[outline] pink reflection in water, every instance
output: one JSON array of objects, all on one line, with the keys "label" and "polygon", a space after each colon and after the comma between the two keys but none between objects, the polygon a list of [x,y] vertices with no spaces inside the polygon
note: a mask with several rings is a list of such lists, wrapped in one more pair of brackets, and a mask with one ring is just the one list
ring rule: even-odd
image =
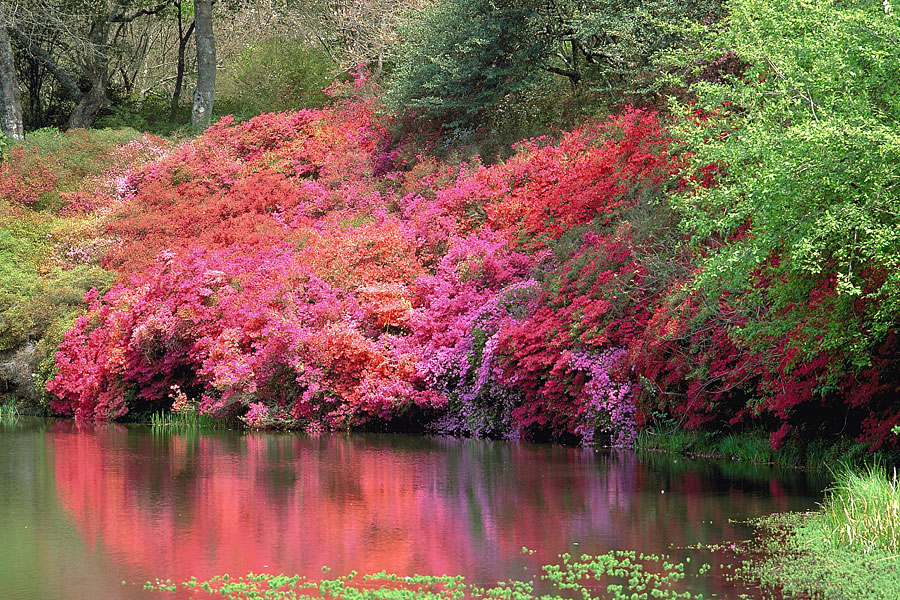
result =
[{"label": "pink reflection in water", "polygon": [[[566,551],[598,553],[621,548],[666,553],[671,546],[740,537],[744,531],[728,520],[790,508],[787,494],[775,483],[776,505],[765,495],[722,486],[711,491],[709,478],[682,466],[668,470],[651,469],[630,453],[604,454],[590,451],[517,444],[387,437],[324,436],[319,438],[233,433],[148,435],[119,427],[61,424],[48,434],[60,504],[77,526],[89,551],[101,553],[120,567],[123,579],[138,581],[159,577],[177,580],[260,571],[298,573],[317,578],[325,564],[341,575],[353,569],[364,572],[463,574],[479,584],[529,576],[540,566]],[[538,551],[534,556],[523,555],[522,546]],[[774,484],[761,482],[766,491]]]}]

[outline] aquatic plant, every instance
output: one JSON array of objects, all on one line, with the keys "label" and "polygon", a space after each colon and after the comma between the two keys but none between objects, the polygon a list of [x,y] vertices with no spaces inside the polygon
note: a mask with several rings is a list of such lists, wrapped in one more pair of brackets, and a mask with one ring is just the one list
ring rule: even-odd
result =
[{"label": "aquatic plant", "polygon": [[[555,592],[550,594],[536,594],[533,582],[518,581],[500,582],[493,586],[482,587],[468,583],[463,576],[428,576],[420,575],[400,576],[384,572],[360,575],[354,571],[343,577],[315,581],[296,575],[248,574],[237,578],[226,574],[201,581],[193,578],[178,585],[170,580],[158,580],[144,584],[144,590],[175,593],[180,589],[188,590],[193,597],[204,596],[246,600],[309,599],[327,597],[338,599],[433,600],[467,599],[556,600],[577,596],[589,600],[625,600],[637,598],[654,598],[662,600],[700,600],[704,596],[685,590],[686,564],[674,561],[666,555],[647,555],[630,551],[612,551],[602,555],[574,557],[568,554],[560,555],[560,564],[544,565],[541,577]],[[710,565],[703,565],[698,572],[701,576],[709,570]]]},{"label": "aquatic plant", "polygon": [[900,593],[900,557],[897,553],[875,549],[865,553],[861,543],[853,549],[845,545],[846,538],[840,544],[833,543],[826,537],[824,523],[828,518],[821,510],[808,513],[776,514],[756,521],[759,533],[753,542],[753,549],[739,548],[738,558],[742,558],[741,564],[735,570],[735,577],[763,589],[769,593],[792,597],[813,598],[824,600],[840,600],[846,598],[864,598],[868,600],[894,600]]},{"label": "aquatic plant", "polygon": [[218,427],[221,423],[215,418],[195,412],[190,413],[169,411],[158,411],[151,414],[150,419],[151,426],[155,428],[173,427],[174,428],[191,428],[212,429]]}]

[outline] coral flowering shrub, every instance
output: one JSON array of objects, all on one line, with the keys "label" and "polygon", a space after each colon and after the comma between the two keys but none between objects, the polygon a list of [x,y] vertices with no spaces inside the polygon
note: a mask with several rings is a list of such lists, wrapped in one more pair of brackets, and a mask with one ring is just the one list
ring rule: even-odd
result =
[{"label": "coral flowering shrub", "polygon": [[[602,230],[618,209],[658,190],[676,169],[655,116],[638,111],[567,134],[558,144],[546,140],[524,143],[509,162],[488,167],[477,164],[406,175],[385,170],[382,154],[394,152],[368,104],[350,103],[323,110],[264,115],[238,125],[225,119],[197,139],[128,174],[105,233],[116,241],[103,263],[119,271],[119,283],[102,297],[88,296],[88,310],[69,331],[57,354],[57,375],[48,384],[54,410],[84,418],[114,419],[134,410],[155,409],[188,399],[209,414],[240,416],[250,426],[344,427],[414,415],[438,430],[484,435],[574,435],[591,441],[597,432],[625,444],[634,430],[633,377],[621,366],[631,330],[622,324],[645,309],[623,309],[626,287],[615,309],[598,288],[619,268],[624,286],[636,277],[627,249],[613,239],[586,236],[582,253],[596,251],[600,277],[593,288],[568,283],[568,266],[556,264],[545,244],[574,226],[591,222]],[[580,319],[586,331],[569,335],[566,328]],[[560,274],[541,282],[534,274],[556,269]],[[528,351],[519,344],[527,330],[533,339]]]}]

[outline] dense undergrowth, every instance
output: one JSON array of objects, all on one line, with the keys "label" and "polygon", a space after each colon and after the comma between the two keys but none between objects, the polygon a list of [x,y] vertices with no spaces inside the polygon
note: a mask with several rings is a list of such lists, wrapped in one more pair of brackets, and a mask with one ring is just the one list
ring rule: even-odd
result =
[{"label": "dense undergrowth", "polygon": [[[898,259],[895,135],[896,53],[883,51],[899,28],[893,15],[874,5],[734,0],[723,20],[698,35],[702,58],[695,52],[681,62],[693,100],[665,115],[629,107],[556,136],[522,140],[499,162],[442,160],[410,132],[410,117],[386,116],[362,72],[342,86],[360,96],[325,108],[261,115],[238,124],[227,117],[194,140],[173,147],[147,137],[98,152],[82,174],[79,160],[17,148],[0,175],[0,197],[5,215],[0,252],[4,252],[2,350],[39,338],[55,341],[87,288],[87,307],[39,374],[53,412],[88,419],[142,418],[161,410],[197,412],[258,427],[322,429],[372,428],[626,444],[655,423],[733,434],[751,428],[777,449],[810,439],[852,438],[872,448],[896,446],[898,364],[894,278]],[[800,15],[804,28],[779,21],[781,14]],[[853,95],[835,69],[852,70]]]},{"label": "dense undergrowth", "polygon": [[158,156],[165,142],[128,129],[61,132],[47,129],[30,133],[24,143],[6,148],[0,168],[0,354],[4,359],[2,376],[7,382],[6,390],[16,391],[32,411],[44,394],[42,382],[30,386],[32,373],[50,372],[56,347],[77,314],[83,311],[83,295],[92,288],[106,290],[112,283],[115,275],[96,264],[113,240],[101,234],[104,216],[111,208],[108,203],[117,193],[117,186],[128,169]]}]

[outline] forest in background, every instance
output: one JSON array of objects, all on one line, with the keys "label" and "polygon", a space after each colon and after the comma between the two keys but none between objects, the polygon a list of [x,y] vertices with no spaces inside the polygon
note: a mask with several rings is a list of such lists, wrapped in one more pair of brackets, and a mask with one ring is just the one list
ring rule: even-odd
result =
[{"label": "forest in background", "polygon": [[[53,19],[32,20],[46,29],[46,46],[16,42],[26,17],[48,3],[4,4],[23,102],[25,143],[8,143],[0,173],[0,368],[21,409],[97,419],[147,419],[154,411],[199,412],[252,426],[314,430],[365,428],[627,445],[648,428],[758,433],[775,448],[857,441],[861,450],[897,448],[900,421],[897,334],[898,306],[898,24],[890,2],[800,0],[520,2],[461,0],[406,3],[216,3],[213,15],[216,45],[215,115],[232,114],[192,139],[187,95],[198,67],[189,38],[193,7],[66,3],[67,38]],[[74,76],[83,95],[104,81],[105,98],[91,129],[51,130],[70,123],[79,106],[41,56],[40,48]],[[100,60],[79,40],[94,31],[99,14],[111,31]],[[84,68],[100,62],[107,70],[92,83]],[[176,93],[179,46],[184,56],[181,93]]]}]

